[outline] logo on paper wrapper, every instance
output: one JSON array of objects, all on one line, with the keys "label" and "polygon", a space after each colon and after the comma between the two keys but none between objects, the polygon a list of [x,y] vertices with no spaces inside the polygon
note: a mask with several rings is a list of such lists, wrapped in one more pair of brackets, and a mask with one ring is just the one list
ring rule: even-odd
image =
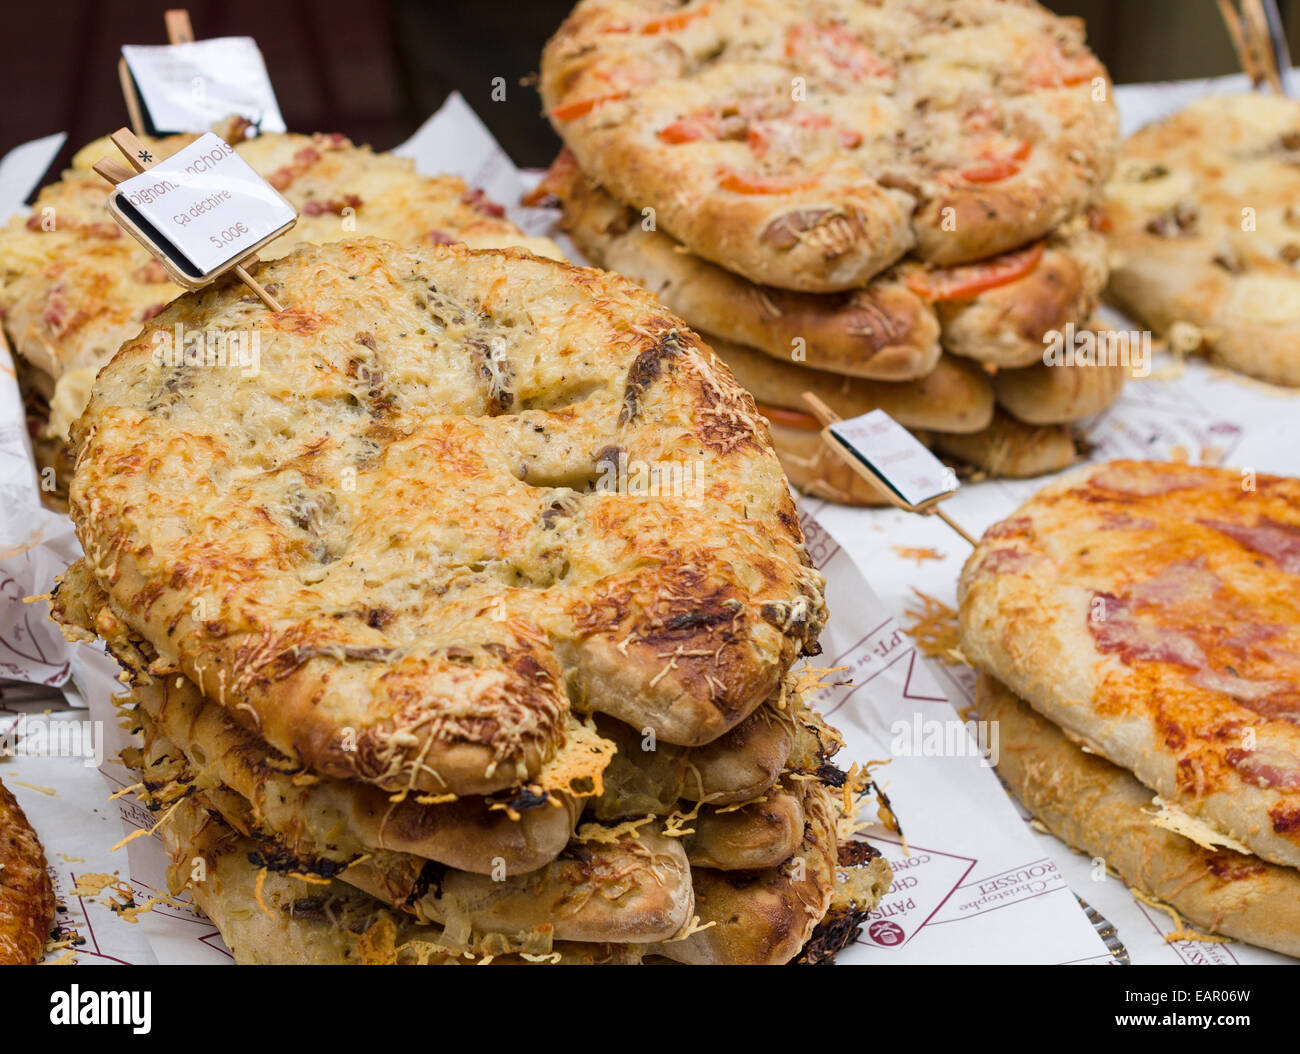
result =
[{"label": "logo on paper wrapper", "polygon": [[208,276],[255,251],[260,242],[292,225],[297,215],[292,206],[246,163],[234,148],[210,132],[152,168],[119,184],[115,198],[126,212],[125,205],[155,230],[159,247],[187,263],[197,276]]},{"label": "logo on paper wrapper", "polygon": [[891,947],[903,943],[906,936],[905,932],[899,925],[887,920],[879,920],[870,924],[867,929],[867,936],[876,944],[887,947]]}]

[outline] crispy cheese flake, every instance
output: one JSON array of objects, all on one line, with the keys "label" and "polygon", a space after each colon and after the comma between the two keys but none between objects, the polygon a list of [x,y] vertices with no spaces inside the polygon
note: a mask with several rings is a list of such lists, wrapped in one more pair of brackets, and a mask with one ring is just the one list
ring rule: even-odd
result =
[{"label": "crispy cheese flake", "polygon": [[613,742],[602,737],[596,732],[594,724],[571,720],[567,730],[567,744],[549,761],[543,765],[534,782],[542,791],[563,793],[578,797],[600,797],[604,792],[603,775],[617,749]]},{"label": "crispy cheese flake", "polygon": [[1226,847],[1244,855],[1252,855],[1251,850],[1240,842],[1221,832],[1205,821],[1191,815],[1178,806],[1157,795],[1152,799],[1151,805],[1156,810],[1149,821],[1155,826],[1186,838],[1202,848],[1212,850]]},{"label": "crispy cheese flake", "polygon": [[55,788],[32,784],[22,781],[6,777],[9,784],[15,786],[19,786],[53,797],[59,797]]},{"label": "crispy cheese flake", "polygon": [[152,835],[170,818],[185,798],[181,797],[177,799],[167,811],[152,828],[141,828],[129,834],[111,847],[110,852],[114,852],[138,838],[144,836]]},{"label": "crispy cheese flake", "polygon": [[696,833],[696,828],[685,826],[698,818],[703,803],[697,802],[693,808],[688,812],[675,811],[666,818],[662,834],[669,837],[681,837]]},{"label": "crispy cheese flake", "polygon": [[255,899],[258,905],[265,914],[270,918],[275,918],[274,913],[268,906],[263,898],[263,892],[268,872],[267,867],[262,867],[258,873],[255,886]]},{"label": "crispy cheese flake", "polygon": [[917,642],[918,649],[928,657],[937,659],[949,665],[971,665],[960,649],[956,611],[941,601],[914,588],[913,593],[923,603],[920,609],[908,607],[904,614],[913,621],[903,627],[904,631]]},{"label": "crispy cheese flake", "polygon": [[131,792],[144,789],[144,783],[138,782],[133,784],[126,786],[109,796],[108,801],[113,801]]},{"label": "crispy cheese flake", "polygon": [[117,874],[97,873],[84,873],[77,877],[71,892],[72,896],[97,898],[107,887],[112,887],[120,892],[124,891],[129,894],[130,888]]},{"label": "crispy cheese flake", "polygon": [[685,940],[696,933],[702,932],[717,925],[716,921],[711,921],[703,924],[699,915],[694,915],[682,930],[662,943],[673,943]]},{"label": "crispy cheese flake", "polygon": [[654,822],[656,818],[653,813],[642,818],[624,821],[616,825],[607,827],[597,823],[582,824],[575,833],[574,840],[584,844],[592,843],[613,845],[628,838],[640,839],[639,828]]},{"label": "crispy cheese flake", "polygon": [[425,805],[434,805],[451,803],[458,800],[458,795],[451,793],[443,794],[425,794],[419,795],[414,799],[418,804]]},{"label": "crispy cheese flake", "polygon": [[[834,674],[847,670],[849,666],[825,667],[816,667],[805,664],[793,672],[793,690],[800,697],[807,695],[814,695],[828,688],[851,683],[844,681],[830,680]],[[784,702],[784,692],[781,700]]]},{"label": "crispy cheese flake", "polygon": [[1183,940],[1210,943],[1231,943],[1231,938],[1217,935],[1205,934],[1188,928],[1180,913],[1173,907],[1135,887],[1129,886],[1129,891],[1135,898],[1168,915],[1176,927],[1169,933],[1164,935],[1164,939],[1168,944]]},{"label": "crispy cheese flake", "polygon": [[946,554],[942,553],[931,547],[912,547],[894,545],[890,546],[898,557],[904,559],[914,560],[919,567],[927,560],[940,561],[946,558]]}]

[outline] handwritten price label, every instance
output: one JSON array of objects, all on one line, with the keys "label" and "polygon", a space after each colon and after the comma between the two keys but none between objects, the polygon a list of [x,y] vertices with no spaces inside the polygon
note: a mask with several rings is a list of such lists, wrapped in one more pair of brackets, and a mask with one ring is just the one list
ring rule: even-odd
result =
[{"label": "handwritten price label", "polygon": [[172,257],[179,256],[196,278],[214,274],[254,251],[263,240],[288,228],[296,221],[296,211],[225,142],[210,132],[152,168],[120,184],[112,202],[147,235],[158,234],[157,245]]},{"label": "handwritten price label", "polygon": [[227,37],[171,45],[153,46],[126,45],[121,49],[155,132],[203,132],[216,122],[232,114],[244,117],[264,132],[282,132],[286,130],[260,51],[251,37]]},{"label": "handwritten price label", "polygon": [[955,474],[945,466],[918,440],[883,410],[875,411],[830,425],[830,432],[841,448],[854,457],[875,477],[889,487],[906,506],[915,507],[957,490],[959,485]]}]

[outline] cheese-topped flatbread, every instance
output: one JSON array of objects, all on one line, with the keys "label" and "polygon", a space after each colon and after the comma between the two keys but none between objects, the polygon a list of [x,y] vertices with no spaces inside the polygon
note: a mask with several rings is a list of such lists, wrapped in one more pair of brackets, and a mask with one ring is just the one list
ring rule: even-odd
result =
[{"label": "cheese-topped flatbread", "polygon": [[[14,217],[0,232],[0,313],[13,348],[43,374],[50,405],[49,433],[62,439],[83,408],[98,369],[183,289],[170,282],[162,266],[109,216],[105,206],[112,187],[88,166],[117,150],[105,139],[84,147],[60,180],[41,191],[28,218]],[[276,259],[302,243],[325,243],[349,237],[375,236],[407,243],[464,243],[480,249],[514,245],[558,257],[558,248],[544,239],[529,239],[504,216],[504,209],[455,177],[420,175],[411,160],[355,146],[341,135],[268,135],[236,144],[237,152],[299,211],[296,227],[260,251],[262,259]],[[195,138],[182,135],[154,142],[160,156],[169,156]]]},{"label": "cheese-topped flatbread", "polygon": [[42,844],[12,793],[0,783],[0,964],[33,964],[41,959],[45,942],[50,933],[55,913],[55,899]]},{"label": "cheese-topped flatbread", "polygon": [[[483,795],[532,779],[563,742],[572,706],[606,713],[671,743],[693,747],[723,736],[771,695],[798,654],[813,652],[825,614],[821,576],[807,555],[785,479],[752,400],[686,325],[624,279],[509,250],[411,249],[373,239],[301,249],[256,271],[285,307],[274,314],[234,280],[182,298],[165,309],[101,371],[89,407],[73,431],[78,458],[70,509],[89,562],[114,615],[157,650],[159,668],[177,670],[277,750],[320,773],[401,788]],[[227,339],[227,357],[177,362],[156,352],[176,326]],[[259,349],[255,368],[233,351],[236,340]]]}]

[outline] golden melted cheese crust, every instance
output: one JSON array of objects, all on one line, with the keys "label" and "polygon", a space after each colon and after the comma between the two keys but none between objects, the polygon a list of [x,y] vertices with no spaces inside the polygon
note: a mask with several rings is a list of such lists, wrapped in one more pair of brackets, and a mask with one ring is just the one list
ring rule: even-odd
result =
[{"label": "golden melted cheese crust", "polygon": [[1198,328],[1203,347],[1217,362],[1275,383],[1300,387],[1300,206],[1300,100],[1254,93],[1243,96],[1206,98],[1137,132],[1123,145],[1120,163],[1105,193],[1113,254],[1110,293],[1128,312],[1163,332],[1180,322]]},{"label": "golden melted cheese crust", "polygon": [[1184,811],[1215,826],[1266,860],[1296,867],[1300,858],[1300,480],[1165,463],[1121,461],[1087,468],[1044,490],[1009,519],[989,529],[965,566],[961,582],[961,651],[1053,721]]},{"label": "golden melted cheese crust", "polygon": [[925,260],[944,265],[986,257],[1039,238],[1092,200],[1108,176],[1118,138],[1116,113],[1105,71],[1085,47],[1081,21],[1057,18],[1034,3],[981,0],[886,0],[873,4],[836,0],[791,4],[768,0],[582,0],[542,54],[540,87],[549,116],[584,171],[637,211],[651,206],[657,224],[696,253],[757,282],[815,293],[857,287],[914,247]]},{"label": "golden melted cheese crust", "polygon": [[[61,180],[41,190],[29,218],[14,217],[0,232],[0,312],[14,349],[58,384],[52,399],[51,434],[63,437],[84,406],[97,370],[159,310],[182,292],[149,253],[117,225],[105,210],[111,186],[89,168],[102,157],[117,155],[106,138],[82,148]],[[413,161],[355,146],[341,135],[266,135],[235,146],[242,157],[285,196],[300,214],[296,226],[260,252],[263,259],[278,258],[302,243],[325,243],[348,237],[370,236],[417,244],[461,242],[480,249],[515,244],[552,256],[559,250],[543,240],[526,238],[504,215],[503,209],[453,176],[427,177],[415,172]],[[160,154],[167,157],[196,138],[186,135],[154,141]]]},{"label": "golden melted cheese crust", "polygon": [[0,783],[0,964],[32,964],[40,961],[46,939],[53,925],[55,900],[42,845],[12,793]]},{"label": "golden melted cheese crust", "polygon": [[[562,741],[571,706],[604,712],[682,746],[710,742],[740,722],[772,692],[798,654],[812,652],[825,616],[821,575],[810,564],[787,486],[753,402],[699,339],[644,292],[622,279],[509,250],[415,249],[364,239],[300,250],[256,272],[285,308],[273,314],[233,280],[173,302],[100,373],[89,407],[73,431],[78,457],[70,508],[90,564],[116,616],[272,747],[320,772],[401,789],[487,794],[533,777]],[[178,327],[259,348],[255,370],[217,356],[169,365],[154,338]]]}]

